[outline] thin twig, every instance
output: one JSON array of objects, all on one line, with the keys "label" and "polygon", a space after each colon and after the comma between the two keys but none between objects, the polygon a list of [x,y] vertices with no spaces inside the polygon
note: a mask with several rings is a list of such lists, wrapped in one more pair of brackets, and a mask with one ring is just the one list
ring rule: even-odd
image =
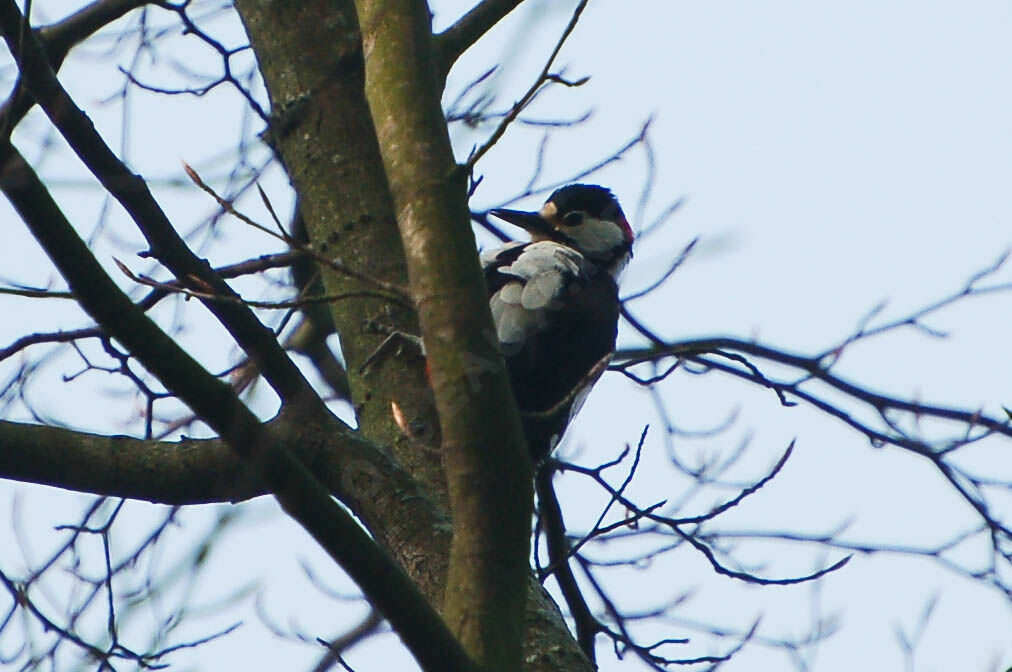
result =
[{"label": "thin twig", "polygon": [[574,81],[568,81],[557,75],[553,75],[549,72],[555,60],[566,41],[575,28],[589,0],[581,0],[539,75],[531,86],[506,115],[484,144],[472,153],[463,167],[466,174],[470,174],[477,163],[501,138],[512,123],[536,96],[544,84],[550,81],[561,83],[568,86],[578,86],[586,82],[587,78]]}]

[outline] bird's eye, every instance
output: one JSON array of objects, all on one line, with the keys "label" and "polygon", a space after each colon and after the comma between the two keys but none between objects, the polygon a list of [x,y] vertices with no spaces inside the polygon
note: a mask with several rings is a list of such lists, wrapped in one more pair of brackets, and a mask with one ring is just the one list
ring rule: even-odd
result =
[{"label": "bird's eye", "polygon": [[574,227],[582,224],[585,215],[581,212],[570,212],[563,217],[563,223],[567,226]]}]

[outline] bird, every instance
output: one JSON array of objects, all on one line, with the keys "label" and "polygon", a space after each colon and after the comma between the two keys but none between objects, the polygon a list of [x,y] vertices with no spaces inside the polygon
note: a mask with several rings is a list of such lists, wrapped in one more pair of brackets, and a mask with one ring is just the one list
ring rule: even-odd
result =
[{"label": "bird", "polygon": [[490,215],[528,231],[530,242],[514,242],[480,254],[496,335],[521,418],[528,447],[535,465],[542,462],[558,445],[566,429],[610,361],[615,348],[620,307],[618,279],[631,258],[634,234],[616,197],[608,188],[591,184],[571,184],[555,190],[538,212],[498,208],[489,210]]}]

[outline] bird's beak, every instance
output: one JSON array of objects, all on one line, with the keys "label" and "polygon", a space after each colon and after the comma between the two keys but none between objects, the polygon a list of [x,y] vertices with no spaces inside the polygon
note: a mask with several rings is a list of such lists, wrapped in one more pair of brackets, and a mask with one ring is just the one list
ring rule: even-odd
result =
[{"label": "bird's beak", "polygon": [[549,237],[553,234],[553,226],[538,212],[525,211],[506,209],[494,209],[489,211],[490,214],[511,224],[521,227],[533,235],[539,235]]}]

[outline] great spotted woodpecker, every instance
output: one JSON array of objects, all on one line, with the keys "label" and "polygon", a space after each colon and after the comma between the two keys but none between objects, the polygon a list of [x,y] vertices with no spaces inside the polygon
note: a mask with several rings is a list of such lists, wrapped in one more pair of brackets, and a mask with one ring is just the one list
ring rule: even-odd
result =
[{"label": "great spotted woodpecker", "polygon": [[633,232],[617,200],[609,190],[598,185],[572,184],[554,191],[539,212],[493,209],[489,214],[529,231],[531,242],[509,244],[481,255],[492,315],[532,457],[538,463],[555,448],[569,423],[604,370],[614,350],[620,306],[616,281],[632,255]]}]

